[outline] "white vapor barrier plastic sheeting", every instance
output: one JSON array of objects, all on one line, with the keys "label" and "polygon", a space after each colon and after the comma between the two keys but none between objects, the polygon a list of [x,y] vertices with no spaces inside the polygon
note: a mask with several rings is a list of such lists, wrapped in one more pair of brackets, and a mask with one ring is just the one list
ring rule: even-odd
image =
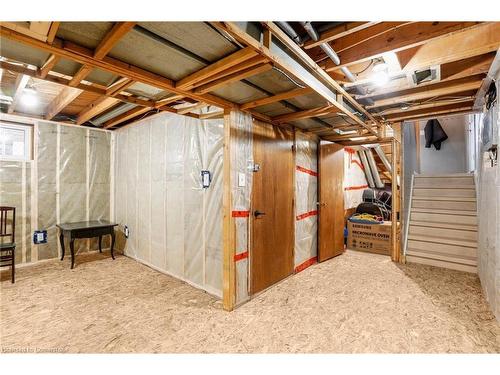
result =
[{"label": "white vapor barrier plastic sheeting", "polygon": [[[59,256],[61,251],[57,235],[56,224],[101,219],[110,220],[111,216],[110,204],[111,198],[110,180],[112,167],[110,157],[112,137],[111,132],[79,127],[62,125],[43,121],[37,123],[35,134],[35,160],[37,180],[37,228],[32,229],[47,230],[48,234],[48,240],[47,244],[34,245],[37,249],[37,260],[50,259]],[[97,240],[82,239],[75,241],[75,252],[98,250]],[[103,243],[104,248],[109,247],[109,238],[104,238]]]},{"label": "white vapor barrier plastic sheeting", "polygon": [[[123,246],[126,254],[158,270],[169,274],[220,297],[222,293],[222,170],[223,148],[223,120],[200,120],[184,116],[163,113],[143,120],[116,131],[115,156],[116,169],[115,202],[115,215],[121,229],[126,225],[130,230],[129,239],[119,238],[118,247]],[[210,171],[212,178],[209,188],[203,188],[201,173],[204,169]]]},{"label": "white vapor barrier plastic sheeting", "polygon": [[[254,160],[253,159],[253,121],[251,115],[237,111],[232,111],[230,120],[232,127],[233,149],[231,153],[231,171],[233,211],[241,211],[250,213],[250,202],[251,198]],[[247,256],[237,260],[235,265],[236,279],[236,303],[239,304],[249,299],[248,290],[249,265]],[[248,253],[249,247],[249,217],[235,217],[235,255]],[[245,186],[239,186],[238,182],[240,174],[245,175]]]},{"label": "white vapor barrier plastic sheeting", "polygon": [[318,153],[318,141],[317,137],[305,134],[297,130],[295,139],[296,145],[295,162],[296,166],[295,177],[296,222],[295,227],[295,242],[294,265],[296,270],[300,270],[309,262],[317,256],[317,204],[318,198],[317,194],[318,182],[317,172],[318,168],[317,151]]},{"label": "white vapor barrier plastic sheeting", "polygon": [[362,201],[362,194],[364,189],[368,188],[368,183],[364,171],[363,166],[358,153],[354,149],[346,147],[344,155],[344,205],[345,209],[356,208]]}]

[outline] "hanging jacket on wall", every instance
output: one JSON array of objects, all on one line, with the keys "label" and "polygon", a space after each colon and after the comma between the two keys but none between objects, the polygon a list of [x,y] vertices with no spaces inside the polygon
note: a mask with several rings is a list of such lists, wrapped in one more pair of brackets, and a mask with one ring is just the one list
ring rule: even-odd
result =
[{"label": "hanging jacket on wall", "polygon": [[441,125],[437,119],[433,119],[428,121],[424,129],[426,142],[425,147],[430,149],[431,145],[435,146],[436,150],[440,150],[441,146],[441,143],[445,141],[448,137]]}]

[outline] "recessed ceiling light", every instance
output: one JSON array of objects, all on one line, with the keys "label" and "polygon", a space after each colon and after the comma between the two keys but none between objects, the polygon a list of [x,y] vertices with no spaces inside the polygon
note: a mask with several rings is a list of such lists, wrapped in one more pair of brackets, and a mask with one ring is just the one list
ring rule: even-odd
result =
[{"label": "recessed ceiling light", "polygon": [[21,98],[21,102],[24,106],[29,107],[31,108],[36,106],[38,103],[38,97],[34,94],[27,92],[29,93],[23,93],[22,97]]},{"label": "recessed ceiling light", "polygon": [[408,110],[409,109],[409,105],[404,104],[402,105],[401,105],[400,109],[403,110]]}]

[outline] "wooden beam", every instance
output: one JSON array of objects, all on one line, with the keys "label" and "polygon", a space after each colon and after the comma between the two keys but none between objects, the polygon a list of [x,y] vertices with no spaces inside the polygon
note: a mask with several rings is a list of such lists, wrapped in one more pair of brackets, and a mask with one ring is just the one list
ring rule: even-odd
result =
[{"label": "wooden beam", "polygon": [[86,64],[93,68],[98,68],[120,76],[125,77],[169,91],[176,94],[181,94],[199,101],[204,101],[210,104],[223,108],[232,108],[237,107],[235,104],[216,96],[207,94],[201,95],[187,91],[177,89],[171,80],[167,78],[113,58],[107,56],[100,60],[94,58],[92,50],[67,41],[63,42],[56,38],[52,45],[43,42],[10,29],[4,27],[2,22],[0,29],[0,36],[22,43],[26,45],[52,53],[67,59],[75,61],[81,64]]},{"label": "wooden beam", "polygon": [[416,22],[403,25],[356,45],[356,48],[350,48],[338,53],[341,63],[338,67],[333,62],[329,62],[325,65],[326,70],[335,70],[339,68],[375,58],[380,57],[383,53],[400,51],[418,46],[428,42],[433,39],[458,31],[463,30],[479,25],[479,22]]},{"label": "wooden beam", "polygon": [[106,95],[109,96],[114,96],[125,90],[136,82],[128,78],[120,78],[106,89]]},{"label": "wooden beam", "polygon": [[199,109],[203,108],[207,106],[207,104],[203,102],[201,102],[194,105],[188,107],[182,108],[177,109],[177,113],[182,115],[183,114],[189,113],[198,109]]},{"label": "wooden beam", "polygon": [[475,27],[458,32],[429,42],[421,46],[411,58],[410,57],[403,69],[409,71],[434,65],[445,64],[454,61],[461,60],[484,54],[491,52],[496,52],[500,46],[500,22],[493,22],[491,23],[485,23]]},{"label": "wooden beam", "polygon": [[108,129],[120,124],[126,121],[130,120],[147,112],[151,110],[152,110],[152,108],[144,107],[137,107],[129,110],[107,121],[103,124],[103,128]]},{"label": "wooden beam", "polygon": [[225,70],[215,74],[197,82],[193,86],[193,88],[209,84],[210,83],[219,80],[223,78],[248,69],[257,65],[260,65],[267,62],[266,58],[262,56],[256,56],[249,59],[237,65],[231,67]]},{"label": "wooden beam", "polygon": [[300,88],[278,94],[268,97],[261,99],[256,100],[245,103],[240,106],[241,109],[248,109],[266,105],[288,99],[294,98],[300,96],[309,94],[313,92],[312,88],[307,87],[305,88]]},{"label": "wooden beam", "polygon": [[51,22],[41,21],[30,21],[29,24],[29,29],[33,32],[38,34],[47,36],[50,30]]},{"label": "wooden beam", "polygon": [[321,34],[318,41],[310,40],[304,44],[304,49],[309,49],[317,47],[321,44],[330,42],[336,39],[338,39],[359,31],[363,30],[369,27],[373,26],[380,22],[350,22],[334,27],[331,29],[326,31]]},{"label": "wooden beam", "polygon": [[54,67],[59,61],[60,59],[59,57],[53,54],[51,54],[40,70],[40,78],[45,78],[48,74]]},{"label": "wooden beam", "polygon": [[246,47],[200,70],[187,76],[176,83],[176,87],[183,89],[189,89],[193,88],[195,83],[203,80],[213,75],[223,71],[253,57],[257,56],[257,52],[255,52],[252,48]]},{"label": "wooden beam", "polygon": [[26,75],[21,74],[17,76],[17,77],[15,85],[15,89],[12,102],[10,104],[7,111],[9,114],[13,113],[23,94],[23,92],[30,78],[30,77]]},{"label": "wooden beam", "polygon": [[156,101],[154,106],[155,108],[159,108],[164,106],[175,102],[181,100],[185,98],[185,96],[181,95],[175,95]]},{"label": "wooden beam", "polygon": [[78,114],[76,121],[77,124],[80,125],[91,119],[101,113],[112,107],[118,103],[120,100],[112,97],[101,97],[96,100],[90,104]]},{"label": "wooden beam", "polygon": [[385,116],[397,114],[399,115],[403,115],[408,112],[417,110],[434,108],[458,103],[473,103],[475,96],[467,96],[463,98],[444,100],[439,100],[423,104],[412,106],[405,110],[398,108],[393,108],[382,111],[380,113]]},{"label": "wooden beam", "polygon": [[427,109],[409,112],[405,114],[399,114],[391,117],[387,121],[394,122],[398,122],[407,120],[424,118],[428,117],[443,116],[448,114],[457,113],[457,112],[462,113],[473,110],[472,105],[468,104],[458,103],[459,104],[450,105],[436,108],[432,109]]},{"label": "wooden beam", "polygon": [[[339,53],[350,48],[352,48],[364,42],[402,26],[411,22],[382,22],[377,24],[356,32],[337,39],[329,43],[336,52]],[[326,58],[326,54],[320,48],[316,48],[309,51],[310,56],[316,61],[322,60]],[[321,66],[325,67],[323,63]]]},{"label": "wooden beam", "polygon": [[479,88],[485,75],[477,75],[475,76],[467,77],[462,79],[439,83],[422,87],[418,87],[400,92],[391,94],[396,96],[391,98],[383,99],[375,101],[373,105],[367,106],[367,108],[374,108],[393,105],[401,103],[405,103],[435,97],[445,96],[447,95],[476,90]]},{"label": "wooden beam", "polygon": [[69,83],[70,87],[75,87],[79,85],[81,81],[85,79],[90,72],[92,71],[92,67],[84,64],[79,69],[72,78]]},{"label": "wooden beam", "polygon": [[126,34],[135,26],[136,22],[116,22],[110,31],[109,31],[96,48],[94,52],[94,59],[102,59],[115,46],[122,37]]},{"label": "wooden beam", "polygon": [[76,88],[70,87],[64,87],[59,93],[51,102],[46,109],[44,118],[47,120],[51,120],[76,98],[81,94],[82,90]]},{"label": "wooden beam", "polygon": [[195,89],[194,92],[198,94],[205,94],[218,88],[224,85],[250,77],[267,71],[272,69],[272,65],[268,63],[260,65],[243,70],[217,80],[206,84]]},{"label": "wooden beam", "polygon": [[223,154],[223,283],[222,287],[223,291],[223,308],[227,311],[232,311],[236,303],[236,274],[234,257],[236,244],[235,231],[235,222],[232,216],[233,205],[232,202],[232,165],[236,151],[234,146],[235,128],[230,110],[224,110],[224,131]]},{"label": "wooden beam", "polygon": [[273,117],[272,118],[273,123],[279,124],[281,123],[314,117],[323,116],[325,115],[339,112],[338,108],[331,105],[295,112],[285,114]]},{"label": "wooden beam", "polygon": [[391,178],[392,182],[391,186],[392,192],[391,219],[391,260],[395,262],[399,262],[400,258],[398,250],[399,249],[398,244],[400,240],[398,236],[398,219],[397,215],[398,211],[398,171],[397,162],[398,158],[397,151],[397,143],[396,139],[393,139],[391,145],[391,156],[392,174]]},{"label": "wooden beam", "polygon": [[55,38],[61,22],[58,22],[54,21],[56,22],[51,22],[51,23],[47,36],[47,43],[52,44]]}]

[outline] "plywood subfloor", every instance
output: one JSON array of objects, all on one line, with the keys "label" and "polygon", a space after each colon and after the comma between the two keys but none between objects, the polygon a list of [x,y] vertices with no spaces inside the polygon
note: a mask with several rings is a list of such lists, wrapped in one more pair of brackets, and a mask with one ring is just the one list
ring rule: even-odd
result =
[{"label": "plywood subfloor", "polygon": [[13,286],[3,274],[1,286],[1,347],[3,351],[121,352],[356,352],[500,352],[500,326],[494,319],[481,293],[480,285],[476,275],[421,265],[395,265],[385,256],[347,251],[347,253],[324,263],[313,266],[273,287],[231,313],[224,312],[215,298],[171,277],[164,275],[123,256],[112,261],[108,255],[90,254],[79,256],[76,269],[70,271],[68,262],[53,261],[18,270],[17,283]]}]

